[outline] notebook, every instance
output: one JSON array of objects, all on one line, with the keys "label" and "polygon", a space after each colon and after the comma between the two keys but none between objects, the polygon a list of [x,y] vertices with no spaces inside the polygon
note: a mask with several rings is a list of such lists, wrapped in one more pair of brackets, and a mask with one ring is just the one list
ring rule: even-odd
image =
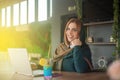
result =
[{"label": "notebook", "polygon": [[26,75],[30,76],[30,75],[35,77],[38,76],[42,76],[43,74],[43,70],[32,71],[32,70],[28,56],[28,54],[26,48],[8,48],[8,53],[10,60],[10,65],[11,63],[13,73],[17,73],[22,75]]}]

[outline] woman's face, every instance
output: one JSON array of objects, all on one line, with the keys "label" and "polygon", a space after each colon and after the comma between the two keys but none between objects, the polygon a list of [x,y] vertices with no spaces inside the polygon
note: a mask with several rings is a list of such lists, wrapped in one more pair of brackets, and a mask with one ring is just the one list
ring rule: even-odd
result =
[{"label": "woman's face", "polygon": [[79,38],[79,34],[80,28],[77,27],[76,23],[73,22],[69,24],[66,30],[66,36],[69,42],[73,41],[74,39],[78,39]]}]

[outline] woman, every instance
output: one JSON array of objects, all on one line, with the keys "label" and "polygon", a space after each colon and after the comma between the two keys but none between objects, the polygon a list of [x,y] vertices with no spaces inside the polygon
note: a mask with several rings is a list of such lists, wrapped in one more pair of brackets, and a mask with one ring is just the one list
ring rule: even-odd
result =
[{"label": "woman", "polygon": [[80,21],[78,19],[74,18],[71,19],[67,22],[66,27],[64,31],[64,41],[63,43],[59,43],[61,44],[56,48],[55,53],[53,57],[54,64],[54,68],[55,70],[64,71],[73,72],[77,72],[81,73],[88,72],[92,69],[91,54],[90,50],[88,46],[85,42],[85,36],[84,38],[82,28],[81,24],[82,25]]}]

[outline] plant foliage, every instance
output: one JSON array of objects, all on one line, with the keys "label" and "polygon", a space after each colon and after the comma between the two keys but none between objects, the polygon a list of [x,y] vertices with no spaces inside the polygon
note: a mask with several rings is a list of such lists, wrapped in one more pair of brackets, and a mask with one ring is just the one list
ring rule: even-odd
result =
[{"label": "plant foliage", "polygon": [[119,16],[120,18],[119,11],[119,0],[114,0],[113,6],[114,12],[114,17],[113,30],[113,37],[116,43],[116,56],[118,57],[120,54],[120,27]]},{"label": "plant foliage", "polygon": [[[16,27],[0,27],[0,51],[7,51],[8,48],[26,48],[29,53],[39,53],[43,56],[47,56],[47,51],[48,53],[49,46],[51,42],[51,34],[50,30],[51,26],[48,22],[35,22],[33,23],[32,23],[28,25],[29,29],[24,31],[18,31],[17,32]],[[17,26],[20,27],[24,27],[22,26]]]}]

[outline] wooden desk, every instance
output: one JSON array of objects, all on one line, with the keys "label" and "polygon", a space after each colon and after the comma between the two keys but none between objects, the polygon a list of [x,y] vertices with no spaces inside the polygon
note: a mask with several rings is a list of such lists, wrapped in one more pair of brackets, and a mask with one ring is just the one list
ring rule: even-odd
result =
[{"label": "wooden desk", "polygon": [[[47,79],[44,79],[44,77],[36,77],[32,80],[109,80],[105,72],[96,72],[86,73],[82,73],[68,72],[60,72],[55,76],[57,77],[54,77],[50,79],[51,78]],[[57,72],[56,71],[56,73],[57,73]],[[54,76],[54,75],[53,74],[53,76]]]}]

